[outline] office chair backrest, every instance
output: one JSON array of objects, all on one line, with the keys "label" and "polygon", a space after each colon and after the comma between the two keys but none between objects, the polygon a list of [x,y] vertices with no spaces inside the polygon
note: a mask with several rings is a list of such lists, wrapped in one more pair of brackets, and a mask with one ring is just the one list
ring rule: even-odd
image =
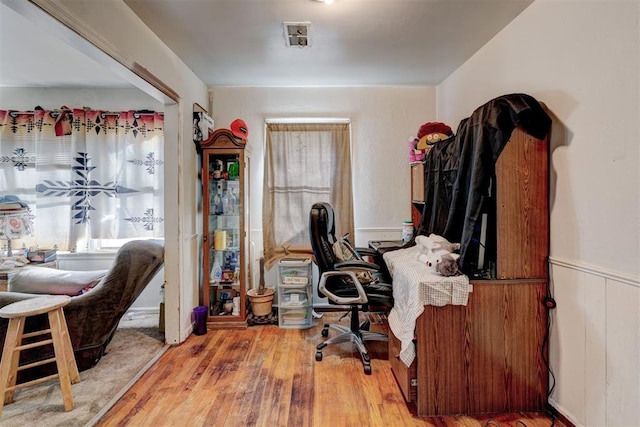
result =
[{"label": "office chair backrest", "polygon": [[[334,212],[332,207],[327,203],[320,202],[314,204],[311,209],[309,222],[311,245],[320,275],[325,272],[334,270],[334,265],[338,260],[333,250],[333,245],[336,241],[335,232]],[[336,285],[343,280],[340,278],[330,278],[328,281],[328,287]],[[326,296],[317,291],[321,297]]]},{"label": "office chair backrest", "polygon": [[326,203],[315,203],[312,207],[310,214],[310,229],[311,245],[320,273],[332,270],[335,263],[337,261],[332,247],[335,240],[335,236],[334,213],[332,207]]}]

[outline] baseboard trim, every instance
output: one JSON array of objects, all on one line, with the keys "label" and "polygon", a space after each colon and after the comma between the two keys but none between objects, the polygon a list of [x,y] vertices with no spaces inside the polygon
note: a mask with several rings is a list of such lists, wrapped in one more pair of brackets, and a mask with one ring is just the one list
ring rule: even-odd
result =
[{"label": "baseboard trim", "polygon": [[548,411],[553,417],[561,422],[568,427],[582,427],[582,424],[578,423],[574,420],[562,412],[557,408],[561,408],[561,405],[560,405],[552,399],[549,399],[547,406]]}]

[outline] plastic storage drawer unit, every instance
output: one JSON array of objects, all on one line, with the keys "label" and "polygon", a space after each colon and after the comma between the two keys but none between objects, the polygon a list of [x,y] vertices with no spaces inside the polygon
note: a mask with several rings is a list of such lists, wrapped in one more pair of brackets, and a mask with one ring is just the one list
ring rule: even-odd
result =
[{"label": "plastic storage drawer unit", "polygon": [[312,315],[312,272],[310,259],[285,259],[280,260],[278,267],[278,321],[279,327],[286,328],[307,328],[313,326]]}]

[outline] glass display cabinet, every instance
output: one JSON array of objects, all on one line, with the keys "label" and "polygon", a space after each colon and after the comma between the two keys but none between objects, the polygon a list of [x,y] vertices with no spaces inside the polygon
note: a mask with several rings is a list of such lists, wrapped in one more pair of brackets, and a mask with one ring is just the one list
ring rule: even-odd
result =
[{"label": "glass display cabinet", "polygon": [[202,152],[203,215],[202,276],[202,304],[209,306],[208,327],[246,327],[246,287],[248,282],[246,233],[245,228],[245,141],[238,139],[227,129],[219,129],[212,133],[210,138],[199,142]]}]

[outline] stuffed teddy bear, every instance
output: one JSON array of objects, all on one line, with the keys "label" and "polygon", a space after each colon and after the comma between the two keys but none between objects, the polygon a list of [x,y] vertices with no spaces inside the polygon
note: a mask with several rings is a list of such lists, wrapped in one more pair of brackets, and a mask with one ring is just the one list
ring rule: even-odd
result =
[{"label": "stuffed teddy bear", "polygon": [[419,248],[420,252],[416,256],[417,260],[425,264],[432,272],[436,272],[446,277],[458,274],[458,266],[457,261],[460,255],[455,253],[460,247],[460,243],[452,243],[443,237],[433,234],[429,236],[417,236],[415,240],[416,244]]}]

